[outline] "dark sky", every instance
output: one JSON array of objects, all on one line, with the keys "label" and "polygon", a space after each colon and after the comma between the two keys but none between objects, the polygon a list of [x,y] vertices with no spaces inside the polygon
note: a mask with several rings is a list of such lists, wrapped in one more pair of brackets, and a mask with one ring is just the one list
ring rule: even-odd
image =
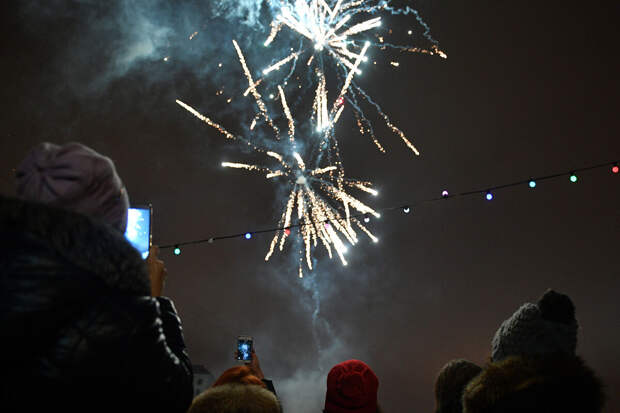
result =
[{"label": "dark sky", "polygon": [[[323,402],[325,376],[332,365],[351,357],[366,361],[380,377],[380,400],[387,412],[432,411],[435,374],[449,359],[463,357],[482,364],[490,353],[490,341],[500,323],[522,303],[536,300],[548,287],[567,293],[574,300],[580,325],[578,351],[606,382],[610,399],[607,411],[620,411],[620,247],[620,177],[603,169],[581,174],[576,185],[564,177],[542,183],[533,191],[524,186],[498,191],[492,203],[475,196],[422,205],[408,216],[393,211],[368,224],[381,241],[376,245],[364,239],[348,253],[348,268],[317,253],[317,270],[300,282],[291,250],[264,263],[270,235],[186,247],[178,258],[168,250],[162,253],[170,274],[166,290],[181,314],[193,363],[206,365],[216,376],[231,365],[235,335],[252,334],[266,375],[273,378],[288,412],[318,412]],[[238,37],[248,51],[248,62],[262,58],[252,42],[263,37],[262,29],[239,23],[228,3],[222,3],[217,18],[211,1],[74,2],[58,1],[2,2],[2,95],[0,155],[0,193],[13,194],[12,170],[35,143],[80,141],[113,158],[134,203],[151,202],[154,208],[154,242],[164,244],[272,227],[282,208],[273,185],[258,176],[220,168],[221,160],[244,160],[246,155],[176,105],[173,100],[180,97],[233,128],[253,115],[238,96],[242,81],[230,40]],[[618,6],[552,0],[526,3],[499,1],[421,1],[416,4],[449,59],[418,55],[402,55],[399,69],[383,64],[368,69],[359,81],[414,141],[423,154],[415,159],[395,136],[380,133],[388,155],[377,153],[371,141],[354,133],[350,117],[340,124],[342,155],[349,175],[372,180],[382,194],[366,201],[379,208],[435,197],[445,188],[457,193],[620,159],[617,113],[618,85]],[[406,32],[413,17],[385,20],[397,32]],[[229,106],[215,93],[222,84],[236,100]],[[197,29],[200,34],[190,43],[186,38]],[[372,51],[378,61],[386,60],[381,51]],[[313,320],[316,302],[321,309]]]}]

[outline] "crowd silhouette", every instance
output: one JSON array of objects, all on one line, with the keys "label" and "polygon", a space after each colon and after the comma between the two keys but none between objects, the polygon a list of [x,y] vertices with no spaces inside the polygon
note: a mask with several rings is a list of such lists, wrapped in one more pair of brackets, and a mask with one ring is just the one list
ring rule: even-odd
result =
[{"label": "crowd silhouette", "polygon": [[[208,389],[194,397],[192,367],[184,340],[181,321],[170,298],[164,296],[167,271],[154,246],[145,262],[123,236],[130,199],[111,159],[79,143],[60,145],[42,143],[30,151],[16,170],[16,197],[0,197],[1,316],[3,345],[2,358],[2,405],[9,411],[41,411],[82,412],[141,411],[207,413],[275,413],[284,411],[273,382],[264,375],[255,351],[250,362],[228,368]],[[525,303],[501,324],[491,342],[491,358],[481,366],[464,359],[449,360],[438,373],[435,384],[436,413],[565,412],[602,412],[605,400],[603,383],[576,353],[578,324],[573,303],[569,296],[548,289],[536,303]],[[327,375],[323,413],[383,413],[378,394],[380,380],[369,365],[359,360],[346,360],[332,367]]]}]

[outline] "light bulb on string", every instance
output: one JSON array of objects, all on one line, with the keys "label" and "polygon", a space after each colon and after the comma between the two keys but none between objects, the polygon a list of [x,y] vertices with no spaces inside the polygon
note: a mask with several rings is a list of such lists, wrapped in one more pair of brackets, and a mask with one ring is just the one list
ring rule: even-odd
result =
[{"label": "light bulb on string", "polygon": [[365,223],[369,223],[370,221],[370,217],[368,215],[364,215],[364,218],[363,219]]},{"label": "light bulb on string", "polygon": [[573,174],[572,172],[569,179],[571,181],[569,182],[576,183],[578,179],[577,175],[573,172]]},{"label": "light bulb on string", "polygon": [[403,211],[405,214],[409,214],[411,211],[411,210],[409,206],[405,206],[403,207]]},{"label": "light bulb on string", "polygon": [[179,245],[175,246],[173,251],[176,256],[177,254],[177,256],[181,254],[181,250],[179,246],[177,246]]},{"label": "light bulb on string", "polygon": [[530,188],[535,188],[537,184],[535,180],[531,179],[533,180],[530,180],[528,184]]},{"label": "light bulb on string", "polygon": [[613,165],[611,169],[612,173],[617,174],[620,172],[620,169],[617,163]]},{"label": "light bulb on string", "polygon": [[494,196],[493,195],[490,191],[488,191],[485,196],[486,198],[486,200],[490,201],[492,200]]},{"label": "light bulb on string", "polygon": [[443,190],[441,195],[445,198],[449,196],[449,192],[447,190]]},{"label": "light bulb on string", "polygon": [[246,240],[248,240],[252,238],[252,234],[250,232],[246,232],[244,236]]}]

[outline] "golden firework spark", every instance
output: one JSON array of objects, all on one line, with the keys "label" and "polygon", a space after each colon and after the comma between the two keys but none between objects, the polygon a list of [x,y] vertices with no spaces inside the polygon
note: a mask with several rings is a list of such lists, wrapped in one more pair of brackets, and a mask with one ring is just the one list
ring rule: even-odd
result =
[{"label": "golden firework spark", "polygon": [[[360,63],[368,61],[367,52],[369,46],[375,46],[381,49],[392,48],[402,52],[419,53],[439,56],[444,59],[448,56],[438,47],[437,42],[429,35],[430,29],[415,10],[408,7],[398,8],[391,6],[390,1],[380,0],[357,0],[353,1],[333,0],[270,0],[274,10],[278,10],[271,24],[271,30],[264,44],[265,48],[271,46],[284,26],[299,35],[304,41],[299,50],[293,50],[288,54],[263,70],[263,76],[267,76],[288,64],[295,65],[298,59],[305,59],[307,66],[316,65],[312,70],[316,74],[318,83],[315,92],[313,117],[317,131],[321,132],[335,125],[343,112],[346,93],[354,77],[361,74]],[[418,47],[391,45],[384,37],[377,34],[376,30],[382,26],[382,17],[367,17],[379,13],[404,14],[412,14],[425,30],[424,36],[434,44],[428,49]],[[346,98],[355,113],[361,135],[367,134],[382,153],[386,152],[376,136],[369,119],[364,116],[358,101],[362,100],[374,106],[390,131],[397,135],[416,156],[420,153],[408,137],[396,126],[376,103],[363,90],[359,89],[352,92],[352,96]],[[327,104],[327,91],[323,57],[330,57],[341,68],[340,79],[344,84],[341,93],[337,95],[333,105]],[[399,67],[400,63],[396,61],[389,61],[392,66]],[[369,39],[377,38],[379,43],[370,43]],[[367,127],[361,125],[360,116]],[[286,82],[291,73],[283,80]]]}]

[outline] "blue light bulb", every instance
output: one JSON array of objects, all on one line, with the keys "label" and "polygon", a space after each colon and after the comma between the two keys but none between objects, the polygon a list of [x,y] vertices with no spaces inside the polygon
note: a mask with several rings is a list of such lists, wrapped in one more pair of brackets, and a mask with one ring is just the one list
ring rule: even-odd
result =
[{"label": "blue light bulb", "polygon": [[493,194],[491,192],[487,192],[486,194],[486,198],[489,202],[490,201],[493,199]]},{"label": "blue light bulb", "polygon": [[531,188],[535,188],[537,184],[536,183],[534,180],[530,180],[529,183],[529,187]]},{"label": "blue light bulb", "polygon": [[244,235],[245,239],[249,240],[250,239],[252,238],[252,234],[248,232],[249,233],[247,233]]}]

